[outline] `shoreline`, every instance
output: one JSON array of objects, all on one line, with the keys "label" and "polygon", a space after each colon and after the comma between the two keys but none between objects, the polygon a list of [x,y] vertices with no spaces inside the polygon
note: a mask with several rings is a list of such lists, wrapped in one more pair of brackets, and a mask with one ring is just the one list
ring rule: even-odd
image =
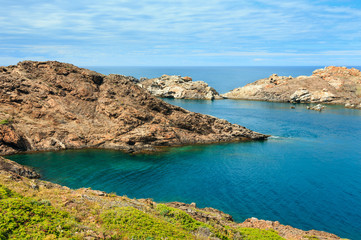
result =
[{"label": "shoreline", "polygon": [[[10,154],[23,154],[72,150],[103,149],[118,151],[128,154],[146,154],[160,152],[175,147],[216,144],[250,141],[265,141],[270,135],[261,134],[224,120],[207,115],[193,113],[184,109],[170,105],[152,96],[132,83],[129,78],[118,75],[105,76],[85,69],[80,69],[72,65],[55,62],[34,62],[26,61],[10,67],[2,73],[5,90],[1,100],[3,101],[0,118],[3,122],[0,126],[3,135],[0,141],[2,154],[7,151],[15,151]],[[306,235],[304,231],[285,226],[275,222],[256,220],[249,220],[250,226],[265,226],[269,229],[287,229],[292,229]],[[35,186],[30,182],[26,183],[36,191],[40,184],[52,184],[35,181]],[[28,181],[14,174],[10,180]],[[157,205],[151,201],[150,206]],[[106,196],[112,194],[100,193]],[[233,229],[236,234],[238,229]],[[62,199],[54,199],[55,202]]]},{"label": "shoreline", "polygon": [[[231,216],[216,209],[207,207],[203,208],[197,208],[195,203],[188,204],[179,202],[157,203],[150,199],[130,199],[125,196],[118,196],[114,194],[88,188],[73,189],[46,181],[39,179],[39,175],[36,175],[34,170],[10,160],[0,157],[0,187],[4,185],[13,191],[23,194],[31,196],[39,201],[43,201],[46,195],[51,205],[62,210],[70,211],[67,202],[74,202],[74,196],[76,202],[82,199],[86,201],[85,204],[92,206],[96,202],[101,202],[112,205],[118,202],[122,202],[121,207],[125,204],[143,212],[149,214],[154,214],[154,210],[158,209],[159,206],[167,206],[172,208],[169,211],[174,208],[178,211],[182,211],[182,216],[190,216],[195,221],[207,224],[213,223],[208,227],[211,231],[206,230],[207,238],[215,234],[221,234],[219,231],[223,232],[224,226],[228,226],[228,229],[235,229],[232,231],[242,231],[242,229],[258,229],[261,231],[274,231],[272,232],[264,232],[263,234],[278,234],[273,237],[279,236],[284,237],[278,239],[310,239],[311,237],[323,240],[342,239],[336,235],[321,231],[311,230],[306,231],[292,227],[287,225],[283,225],[276,221],[272,221],[260,220],[256,218],[250,218],[241,223],[235,222]],[[97,230],[93,228],[91,233],[94,237],[94,234]],[[253,234],[259,234],[253,232],[254,230],[248,230]],[[61,204],[64,200],[66,197],[65,205]],[[196,238],[200,237],[203,239],[197,232]],[[103,237],[99,237],[94,239],[103,239]],[[63,198],[58,198],[60,193]],[[102,233],[103,236],[110,233]],[[228,239],[239,239],[232,237]],[[4,162],[11,165],[4,165]],[[229,234],[227,231],[222,234]],[[104,212],[109,210],[100,210]],[[32,179],[28,179],[29,175]],[[89,210],[93,209],[90,206]]]},{"label": "shoreline", "polygon": [[33,150],[29,150],[3,154],[0,153],[0,157],[4,157],[8,156],[17,155],[34,154],[41,153],[54,152],[71,151],[94,150],[102,150],[120,152],[127,154],[133,155],[144,154],[150,155],[164,152],[168,152],[168,150],[174,148],[178,148],[190,146],[200,146],[217,145],[221,145],[231,143],[236,143],[255,142],[255,141],[259,142],[263,142],[268,140],[273,135],[265,135],[266,137],[262,139],[252,140],[254,139],[245,139],[229,141],[214,142],[196,143],[184,144],[168,146],[155,146],[148,150],[146,149],[135,151],[129,151],[128,149],[124,149],[113,147],[115,148],[109,147],[87,147],[87,146],[76,148],[55,149]]},{"label": "shoreline", "polygon": [[338,67],[331,66],[314,70],[312,75],[308,76],[301,75],[294,78],[290,76],[289,77],[272,74],[270,77],[256,80],[243,86],[237,87],[220,95],[217,90],[202,81],[192,81],[191,77],[184,77],[173,75],[164,75],[161,77],[149,79],[146,78],[136,79],[138,85],[149,92],[154,96],[159,97],[179,99],[220,100],[224,99],[249,100],[292,103],[322,104],[329,105],[333,104],[342,105],[346,108],[361,109],[361,101],[359,100],[361,92],[361,74],[359,70],[354,68]]}]

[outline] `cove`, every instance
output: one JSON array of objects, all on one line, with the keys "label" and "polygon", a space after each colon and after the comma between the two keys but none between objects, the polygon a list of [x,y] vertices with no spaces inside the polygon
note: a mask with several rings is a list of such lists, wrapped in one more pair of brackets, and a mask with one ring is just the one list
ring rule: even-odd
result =
[{"label": "cove", "polygon": [[296,109],[290,109],[291,104],[232,100],[209,101],[171,100],[166,101],[193,111],[211,115],[242,125],[259,132],[272,135],[267,142],[247,142],[212,145],[202,145],[171,148],[168,151],[144,155],[129,155],[121,152],[104,150],[85,150],[39,153],[9,156],[9,158],[22,164],[34,167],[41,173],[44,179],[73,188],[88,187],[137,198],[152,198],[157,202],[180,201],[189,203],[196,202],[199,207],[213,207],[230,214],[238,221],[251,217],[277,221],[303,229],[314,229],[326,231],[351,239],[361,239],[361,139],[361,111],[335,106],[329,106],[321,113],[305,109],[306,105],[295,105]]}]

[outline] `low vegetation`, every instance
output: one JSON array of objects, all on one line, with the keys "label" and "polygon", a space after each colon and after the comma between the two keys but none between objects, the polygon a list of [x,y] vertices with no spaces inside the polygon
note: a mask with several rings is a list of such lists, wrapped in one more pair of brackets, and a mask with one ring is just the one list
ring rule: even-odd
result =
[{"label": "low vegetation", "polygon": [[103,223],[104,227],[108,230],[112,230],[112,238],[119,239],[125,238],[134,239],[166,239],[164,238],[173,239],[193,239],[194,236],[180,228],[163,220],[149,214],[143,212],[133,207],[121,207],[105,211],[101,216]]},{"label": "low vegetation", "polygon": [[190,232],[195,231],[201,227],[210,227],[205,224],[194,219],[189,215],[183,211],[175,208],[170,207],[164,204],[159,204],[155,207],[157,211],[164,220],[177,226],[185,230],[190,231]]},{"label": "low vegetation", "polygon": [[[85,239],[178,239],[208,239],[212,238],[225,239],[271,239],[278,240],[283,239],[274,231],[269,231],[247,228],[240,228],[233,222],[222,224],[209,221],[199,221],[184,211],[164,204],[157,204],[150,200],[137,200],[83,188],[84,189],[72,190],[52,183],[24,178],[16,178],[10,174],[0,173],[0,239]],[[202,210],[202,214],[208,213]]]},{"label": "low vegetation", "polygon": [[10,123],[11,121],[8,119],[2,119],[4,120],[0,120],[0,125],[5,125]]},{"label": "low vegetation", "polygon": [[240,228],[239,230],[244,240],[282,240],[285,238],[280,237],[275,230],[265,230],[253,228]]},{"label": "low vegetation", "polygon": [[0,239],[46,239],[69,238],[78,230],[76,221],[66,212],[55,209],[46,202],[37,201],[30,198],[25,198],[11,191],[5,187],[0,185],[0,210],[1,214],[0,221]]}]

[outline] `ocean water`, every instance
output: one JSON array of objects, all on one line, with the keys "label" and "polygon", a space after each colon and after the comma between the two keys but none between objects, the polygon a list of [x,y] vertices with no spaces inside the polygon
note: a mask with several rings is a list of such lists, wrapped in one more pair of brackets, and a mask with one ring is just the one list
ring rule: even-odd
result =
[{"label": "ocean water", "polygon": [[214,88],[220,93],[225,93],[233,89],[255,81],[259,79],[266,78],[273,74],[277,74],[280,76],[292,76],[294,77],[302,75],[311,75],[314,70],[323,67],[315,66],[289,67],[213,67],[95,67],[85,67],[104,74],[116,73],[128,76],[133,76],[137,78],[145,77],[150,78],[154,78],[162,76],[163,74],[174,75],[189,76],[193,78],[193,81],[204,81]]},{"label": "ocean water", "polygon": [[[198,207],[214,207],[232,215],[238,222],[250,217],[278,221],[282,223],[306,230],[313,229],[331,232],[345,238],[361,239],[361,110],[346,109],[341,106],[329,106],[322,112],[307,110],[305,104],[297,104],[293,110],[290,104],[234,100],[209,101],[205,100],[186,100],[164,99],[168,102],[193,111],[216,116],[272,136],[269,140],[262,142],[247,142],[211,145],[200,145],[171,148],[164,152],[145,155],[129,155],[118,151],[98,150],[85,150],[39,153],[9,156],[9,158],[22,164],[35,167],[42,175],[44,179],[74,188],[87,187],[137,198],[151,198],[159,202],[180,201],[189,203],[196,202]],[[221,76],[227,68],[200,68],[198,77],[204,80],[213,79],[213,85],[217,90],[226,87],[232,89],[250,81],[253,74],[257,72],[261,78],[276,72],[280,75],[309,75],[316,67],[282,68],[284,74],[271,68],[251,68],[247,74],[241,74],[246,68],[234,68],[235,76],[228,71],[222,75],[233,75],[220,81],[215,75]],[[130,73],[138,68],[132,68],[127,72],[118,67],[109,70],[93,69],[104,73],[115,73],[139,77],[146,76],[147,71],[151,72],[150,68],[139,68],[139,75]],[[185,67],[173,74],[191,76],[195,79],[197,71],[195,67],[187,72]],[[172,74],[171,70],[159,74],[160,68],[156,68],[153,75]]]}]

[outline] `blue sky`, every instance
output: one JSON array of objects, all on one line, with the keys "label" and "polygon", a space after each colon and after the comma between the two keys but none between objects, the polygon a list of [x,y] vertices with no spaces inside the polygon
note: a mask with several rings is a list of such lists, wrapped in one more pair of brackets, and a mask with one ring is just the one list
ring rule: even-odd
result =
[{"label": "blue sky", "polygon": [[57,60],[83,66],[189,66],[196,65],[200,66],[221,65],[239,66],[284,65],[288,66],[307,65],[325,66],[330,65],[355,66],[361,65],[361,1],[353,0],[292,0],[288,1],[270,0],[181,0],[177,1],[153,0],[54,0],[2,0],[0,12],[0,65],[14,64],[22,60]]}]

